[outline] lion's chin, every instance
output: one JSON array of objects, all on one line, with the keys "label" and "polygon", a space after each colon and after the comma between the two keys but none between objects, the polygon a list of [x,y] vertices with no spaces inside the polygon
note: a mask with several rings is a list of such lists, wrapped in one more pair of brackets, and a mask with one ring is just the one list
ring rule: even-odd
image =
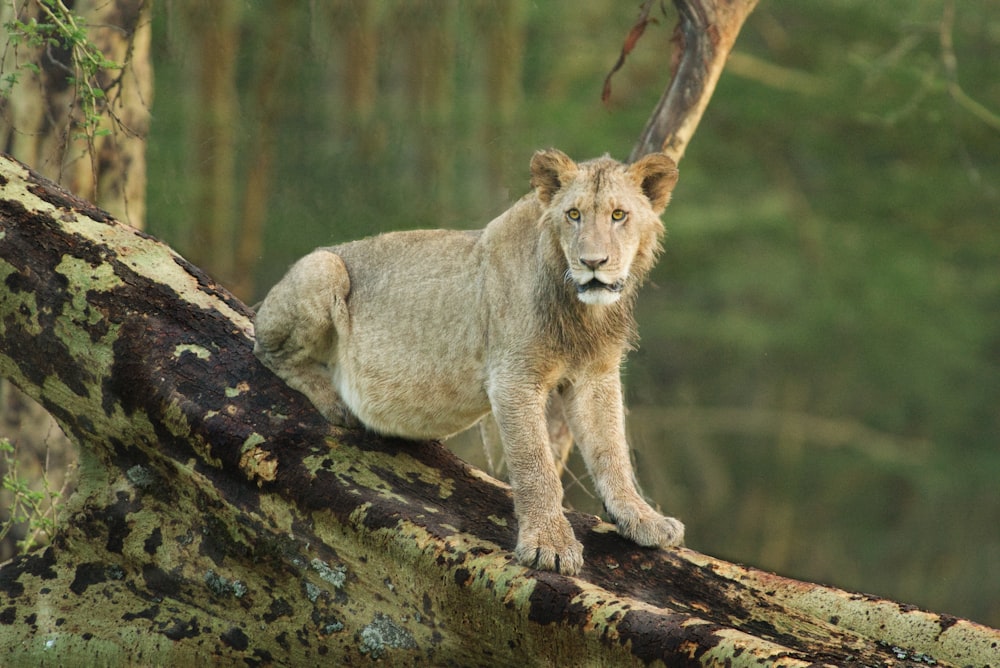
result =
[{"label": "lion's chin", "polygon": [[577,296],[583,303],[594,305],[608,305],[617,301],[620,297],[624,285],[623,281],[617,281],[611,284],[605,283],[595,278],[583,284],[577,284]]}]

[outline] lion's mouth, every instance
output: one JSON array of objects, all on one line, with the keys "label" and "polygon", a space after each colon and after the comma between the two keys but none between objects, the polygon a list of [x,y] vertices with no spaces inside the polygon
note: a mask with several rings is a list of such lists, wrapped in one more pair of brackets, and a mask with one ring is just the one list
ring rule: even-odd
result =
[{"label": "lion's mouth", "polygon": [[596,277],[585,283],[581,284],[577,284],[577,290],[579,295],[590,291],[599,290],[604,290],[615,293],[623,291],[624,282],[620,280],[610,284],[599,280]]}]

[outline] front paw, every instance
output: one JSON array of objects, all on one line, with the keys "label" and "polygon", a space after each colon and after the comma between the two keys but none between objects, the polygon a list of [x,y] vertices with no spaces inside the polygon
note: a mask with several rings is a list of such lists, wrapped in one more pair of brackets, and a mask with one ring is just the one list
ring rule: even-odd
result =
[{"label": "front paw", "polygon": [[572,528],[561,513],[556,517],[546,520],[534,522],[522,521],[515,553],[518,562],[525,566],[542,570],[548,570],[567,575],[576,575],[583,567],[583,546],[575,537]]},{"label": "front paw", "polygon": [[677,519],[661,515],[648,506],[644,508],[630,508],[619,512],[613,519],[618,528],[620,534],[642,546],[666,548],[683,545],[685,529],[684,525]]}]

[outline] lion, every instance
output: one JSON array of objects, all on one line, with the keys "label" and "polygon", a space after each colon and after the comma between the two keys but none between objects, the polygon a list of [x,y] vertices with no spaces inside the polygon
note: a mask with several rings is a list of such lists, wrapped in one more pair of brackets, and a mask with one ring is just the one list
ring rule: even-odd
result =
[{"label": "lion", "polygon": [[255,354],[291,387],[303,393],[331,423],[348,427],[363,426],[380,434],[419,440],[442,439],[467,429],[492,412],[502,442],[518,526],[515,558],[524,566],[574,575],[583,568],[583,550],[562,510],[563,491],[548,441],[546,406],[550,393],[557,393],[564,404],[566,420],[605,507],[621,535],[642,546],[670,547],[683,543],[684,524],[656,512],[637,491],[626,438],[620,365],[636,337],[633,307],[637,292],[659,254],[664,229],[660,219],[679,175],[674,162],[664,154],[651,154],[628,166],[606,156],[578,164],[559,150],[536,151],[530,162],[532,191],[479,231],[427,230],[394,232],[316,250],[295,263],[264,299],[257,312]]}]

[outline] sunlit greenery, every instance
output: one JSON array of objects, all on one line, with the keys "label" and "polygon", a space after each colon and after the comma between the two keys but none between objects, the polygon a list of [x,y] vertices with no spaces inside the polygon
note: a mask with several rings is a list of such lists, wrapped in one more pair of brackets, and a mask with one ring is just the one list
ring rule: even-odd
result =
[{"label": "sunlit greenery", "polygon": [[[1000,218],[1000,75],[1000,8],[987,2],[762,1],[750,20],[681,168],[681,181],[664,221],[669,229],[665,253],[640,301],[641,349],[631,356],[626,375],[641,482],[653,499],[687,522],[690,547],[787,574],[880,594],[1000,626]],[[296,10],[276,87],[275,159],[266,196],[267,220],[253,299],[259,298],[295,258],[315,246],[392,229],[432,226],[479,227],[525,191],[531,151],[554,144],[578,158],[627,155],[668,79],[672,16],[651,27],[614,82],[611,104],[600,104],[601,85],[635,16],[629,2],[555,0],[518,4],[509,55],[485,52],[500,22],[482,20],[498,2],[417,3],[431,18],[398,2],[375,3],[377,92],[370,109],[356,109],[346,97],[347,37],[356,16]],[[201,113],[192,89],[199,65],[169,1],[156,4],[156,96],[150,158],[149,229],[187,254],[192,224],[200,224],[194,193],[198,165],[212,158],[189,130]],[[255,161],[255,90],[275,16],[266,2],[245,3],[238,44],[237,183]],[[518,67],[514,90],[491,78],[498,57]],[[572,491],[573,504],[597,512],[588,495]]]}]

